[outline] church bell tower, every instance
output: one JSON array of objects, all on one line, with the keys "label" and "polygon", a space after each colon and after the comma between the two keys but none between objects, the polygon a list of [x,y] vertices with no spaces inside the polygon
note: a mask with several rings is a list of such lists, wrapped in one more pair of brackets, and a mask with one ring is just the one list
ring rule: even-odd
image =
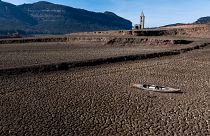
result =
[{"label": "church bell tower", "polygon": [[142,12],[140,18],[140,27],[138,28],[143,29],[144,29],[145,25],[145,17],[143,11]]}]

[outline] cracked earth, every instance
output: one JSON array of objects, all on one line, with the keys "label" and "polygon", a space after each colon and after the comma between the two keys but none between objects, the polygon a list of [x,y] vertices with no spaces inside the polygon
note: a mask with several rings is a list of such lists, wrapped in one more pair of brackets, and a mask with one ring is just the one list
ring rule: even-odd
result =
[{"label": "cracked earth", "polygon": [[[146,60],[134,61],[73,69],[66,71],[53,72],[41,74],[29,74],[1,76],[0,81],[0,135],[35,135],[39,136],[54,135],[85,135],[144,135],[210,135],[210,54],[210,47],[175,56],[171,56]],[[178,94],[174,93],[170,94],[147,92],[129,87],[133,83],[147,83],[167,86],[181,89],[183,93]]]}]

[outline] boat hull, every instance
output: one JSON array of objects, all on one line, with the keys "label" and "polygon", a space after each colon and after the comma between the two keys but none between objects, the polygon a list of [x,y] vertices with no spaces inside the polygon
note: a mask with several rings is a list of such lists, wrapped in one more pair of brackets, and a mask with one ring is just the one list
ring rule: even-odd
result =
[{"label": "boat hull", "polygon": [[[180,89],[176,89],[169,87],[164,87],[152,85],[137,84],[133,84],[133,85],[130,86],[136,88],[137,88],[142,90],[154,92],[167,93],[179,93],[182,91]],[[146,86],[148,87],[145,87]]]}]

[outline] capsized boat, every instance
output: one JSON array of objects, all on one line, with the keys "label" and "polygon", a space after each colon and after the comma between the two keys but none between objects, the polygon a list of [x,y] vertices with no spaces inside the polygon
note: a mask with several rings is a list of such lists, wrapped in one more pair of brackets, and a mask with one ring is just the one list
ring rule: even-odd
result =
[{"label": "capsized boat", "polygon": [[179,93],[182,91],[179,89],[177,89],[169,87],[160,86],[154,85],[140,84],[133,84],[132,87],[140,89],[147,91],[159,92],[164,93]]}]

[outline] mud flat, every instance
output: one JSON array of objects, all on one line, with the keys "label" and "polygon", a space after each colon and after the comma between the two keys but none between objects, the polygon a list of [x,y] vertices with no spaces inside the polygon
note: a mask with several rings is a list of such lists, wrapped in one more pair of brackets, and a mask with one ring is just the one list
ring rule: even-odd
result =
[{"label": "mud flat", "polygon": [[[210,79],[210,49],[208,45],[205,49],[196,50],[179,55],[143,60],[125,62],[88,67],[78,68],[67,71],[60,71],[41,74],[32,74],[28,73],[19,75],[0,76],[0,135],[85,135],[174,135],[210,135],[210,126],[209,122],[210,114]],[[136,89],[130,88],[130,83],[142,83],[162,85],[181,89],[184,93],[174,94],[150,93]]]},{"label": "mud flat", "polygon": [[[95,33],[96,35],[88,35],[91,33],[59,37],[52,39],[48,37],[39,39],[35,38],[3,40],[0,43],[0,135],[4,136],[15,135],[54,135],[85,135],[101,135],[99,136],[115,135],[210,135],[210,68],[210,52],[209,39],[163,36],[140,36],[142,37],[124,35],[122,30],[122,35],[114,36],[108,36],[109,33]],[[152,84],[181,89],[182,93],[171,93],[173,94],[148,92],[137,89],[131,88],[132,83]]]},{"label": "mud flat", "polygon": [[[0,75],[5,74],[15,74],[29,72],[37,73],[43,71],[47,72],[48,71],[67,70],[70,68],[95,65],[107,63],[113,63],[128,60],[146,59],[151,58],[179,54],[185,51],[191,50],[205,46],[209,43],[203,40],[197,39],[190,39],[192,38],[185,39],[174,37],[153,37],[119,36],[115,37],[111,36],[69,36],[66,40],[60,41],[61,36],[49,41],[50,37],[38,39],[38,38],[15,39],[15,43],[12,39],[3,40],[5,44],[0,44]],[[49,42],[42,42],[47,41]]]}]

